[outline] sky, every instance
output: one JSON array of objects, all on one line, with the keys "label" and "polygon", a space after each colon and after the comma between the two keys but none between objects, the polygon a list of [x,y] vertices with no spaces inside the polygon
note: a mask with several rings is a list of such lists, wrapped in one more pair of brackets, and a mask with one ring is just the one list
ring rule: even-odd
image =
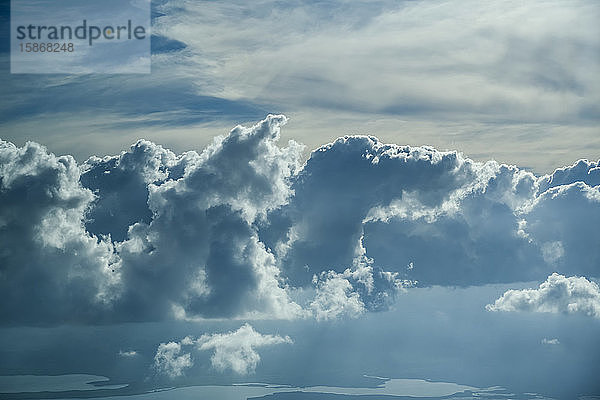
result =
[{"label": "sky", "polygon": [[217,2],[165,0],[152,2],[151,74],[10,74],[10,2],[0,4],[0,318],[0,399],[69,398],[125,396],[143,400],[164,398],[285,399],[445,398],[600,399],[600,238],[600,80],[600,7],[595,1],[401,1]]}]

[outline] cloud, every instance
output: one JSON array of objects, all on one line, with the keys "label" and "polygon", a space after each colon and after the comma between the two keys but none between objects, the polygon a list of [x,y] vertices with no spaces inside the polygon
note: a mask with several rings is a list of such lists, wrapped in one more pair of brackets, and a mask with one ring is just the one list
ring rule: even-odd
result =
[{"label": "cloud", "polygon": [[293,344],[292,339],[288,336],[283,337],[276,335],[262,334],[254,330],[252,326],[246,323],[237,330],[219,334],[205,334],[196,339],[189,336],[178,342],[161,343],[156,351],[154,366],[157,371],[167,375],[172,379],[181,376],[184,370],[193,366],[190,353],[183,353],[183,347],[192,347],[199,352],[213,351],[210,361],[213,368],[221,372],[228,370],[240,375],[246,375],[254,373],[261,359],[256,349],[281,344]]},{"label": "cloud", "polygon": [[286,116],[272,115],[252,127],[238,126],[199,153],[193,150],[179,154],[142,139],[117,156],[93,157],[79,166],[71,156],[58,157],[33,142],[19,148],[5,141],[0,145],[0,297],[4,304],[14,305],[2,309],[3,324],[90,323],[216,318],[315,318],[324,320],[388,309],[404,286],[465,285],[540,280],[553,273],[599,277],[600,249],[595,231],[600,222],[600,185],[594,186],[597,162],[582,161],[542,178],[521,169],[492,161],[476,162],[457,152],[383,143],[373,136],[345,136],[314,150],[303,164],[303,146],[291,141],[284,148],[277,144]]},{"label": "cloud", "polygon": [[[351,266],[356,254],[357,244],[363,234],[363,222],[373,208],[381,206],[403,197],[405,192],[411,192],[428,207],[441,203],[451,191],[459,188],[468,179],[473,179],[475,175],[461,156],[454,152],[439,152],[429,147],[414,147],[383,144],[376,137],[358,136],[347,136],[314,151],[304,167],[292,181],[294,195],[287,204],[272,213],[271,222],[263,236],[267,245],[275,250],[278,257],[282,259],[282,268],[294,284],[304,284],[311,281],[314,272],[332,269],[340,272]],[[365,231],[364,243],[369,253],[368,236]]]},{"label": "cloud", "polygon": [[541,176],[539,183],[539,192],[541,193],[551,188],[564,185],[567,185],[578,182],[582,182],[590,186],[595,186],[600,185],[600,169],[599,162],[595,162],[582,159],[572,165],[556,169],[552,174]]},{"label": "cloud", "polygon": [[110,304],[119,292],[120,261],[109,238],[90,234],[84,228],[84,215],[95,196],[80,184],[80,171],[74,159],[69,156],[57,157],[38,144],[30,142],[21,148],[0,140],[0,290],[3,306],[0,311],[0,319],[5,323],[20,321],[43,323],[50,321],[101,321],[110,310]]},{"label": "cloud", "polygon": [[[33,142],[20,149],[2,141],[0,203],[3,207],[1,217],[3,297],[10,304],[20,304],[20,308],[5,308],[3,322],[84,321],[103,321],[158,320],[171,317],[175,308],[185,317],[214,317],[264,314],[281,318],[293,318],[302,310],[290,300],[272,254],[261,243],[253,226],[254,222],[285,201],[292,193],[287,181],[298,166],[302,147],[293,142],[283,149],[274,144],[279,136],[279,126],[287,120],[282,116],[271,116],[252,128],[236,127],[229,135],[220,137],[202,153],[190,152],[178,156],[150,142],[140,141],[119,156],[91,159],[79,168],[72,157],[56,157]],[[33,291],[33,282],[40,282]]]},{"label": "cloud", "polygon": [[[269,215],[268,225],[260,231],[261,238],[281,261],[281,268],[293,285],[304,285],[321,272],[331,270],[341,273],[353,263],[360,237],[374,268],[401,274],[400,278],[418,281],[422,284],[454,284],[465,285],[495,282],[527,281],[544,277],[554,270],[565,273],[597,274],[599,252],[593,228],[600,215],[596,200],[598,189],[581,182],[569,189],[564,185],[539,193],[539,179],[533,173],[492,161],[483,163],[475,162],[456,152],[443,152],[430,148],[383,144],[374,137],[352,136],[339,139],[314,151],[304,167],[293,181],[294,195],[289,202]],[[559,188],[571,196],[554,196],[550,192]],[[417,266],[408,272],[404,267],[411,261]],[[575,226],[585,227],[585,232],[575,232]],[[575,202],[581,206],[575,208],[567,205]],[[571,210],[569,218],[562,210]]]},{"label": "cloud", "polygon": [[152,183],[164,182],[167,178],[178,178],[177,172],[181,173],[185,157],[177,158],[174,153],[146,140],[140,140],[118,156],[92,157],[81,166],[82,172],[80,180],[83,186],[93,191],[96,196],[93,206],[86,215],[86,229],[93,234],[110,235],[116,241],[123,241],[126,237],[129,226],[137,222],[150,222],[152,213],[148,206],[148,185]]},{"label": "cloud", "polygon": [[487,311],[505,311],[510,312],[515,311],[542,312],[572,314],[580,314],[592,317],[600,318],[600,289],[598,284],[583,277],[567,277],[554,273],[536,289],[509,290],[493,303],[486,306]]},{"label": "cloud", "polygon": [[541,247],[545,260],[561,273],[598,277],[600,261],[599,241],[596,232],[600,222],[600,185],[591,186],[581,181],[572,183],[551,187],[536,197],[530,205],[525,209],[524,218],[526,225],[524,229],[534,243]]},{"label": "cloud", "polygon": [[244,324],[237,331],[220,334],[204,335],[196,340],[196,345],[199,350],[214,350],[211,360],[212,367],[220,371],[224,371],[229,368],[234,372],[241,375],[246,375],[254,372],[260,360],[260,356],[255,349],[261,347],[269,346],[286,343],[289,344],[294,343],[289,336],[283,337],[276,335],[264,335],[254,330],[252,326],[248,324]]},{"label": "cloud", "polygon": [[[308,107],[370,113],[441,116],[453,119],[452,114],[478,119],[489,117],[496,120],[559,121],[578,119],[583,113],[590,118],[599,90],[592,71],[598,71],[598,61],[594,54],[598,47],[594,16],[598,15],[597,8],[587,3],[566,6],[562,4],[537,1],[525,4],[509,5],[501,2],[449,1],[434,5],[424,3],[383,1],[374,6],[363,2],[348,3],[341,1],[305,4],[267,1],[250,11],[244,2],[231,2],[226,5],[182,0],[165,4],[155,26],[160,35],[185,43],[187,55],[179,58],[193,75],[193,79],[209,94],[234,99],[263,100],[267,92],[273,104],[285,104],[294,109]],[[574,62],[573,55],[579,58],[589,68],[582,68]],[[573,30],[573,21],[578,21],[578,28]],[[239,80],[240,72],[247,78]]]},{"label": "cloud", "polygon": [[365,312],[365,307],[358,293],[353,291],[353,287],[348,278],[353,277],[353,273],[349,268],[342,273],[337,273],[333,271],[326,272],[322,272],[320,277],[314,276],[314,282],[317,287],[316,295],[310,306],[314,312],[317,320],[335,319],[341,315],[347,315],[351,317],[356,317]]},{"label": "cloud", "polygon": [[372,268],[373,260],[366,257],[361,237],[359,248],[359,255],[353,260],[353,266],[340,273],[331,270],[322,272],[318,275],[314,275],[312,281],[316,290],[315,295],[309,306],[316,320],[327,320],[336,319],[344,316],[355,318],[367,311],[385,310],[395,299],[398,292],[417,283],[413,281],[399,279],[398,272],[391,272]]},{"label": "cloud", "polygon": [[118,354],[121,357],[128,358],[135,357],[138,355],[137,351],[133,350],[125,350],[127,351],[120,350]]},{"label": "cloud", "polygon": [[154,367],[157,372],[165,375],[172,379],[182,376],[185,370],[193,366],[193,362],[190,353],[182,353],[182,347],[180,343],[172,342],[161,343],[158,348],[154,358]]},{"label": "cloud", "polygon": [[226,136],[219,137],[200,154],[193,152],[182,155],[173,168],[169,170],[170,179],[149,183],[147,203],[153,218],[148,222],[140,221],[130,226],[127,239],[116,246],[125,265],[123,280],[127,291],[122,295],[125,307],[135,312],[141,308],[159,318],[170,313],[174,304],[184,317],[228,317],[253,314],[257,318],[261,313],[280,318],[294,318],[302,311],[289,297],[272,253],[268,251],[260,240],[254,227],[255,221],[264,218],[268,211],[283,204],[292,193],[287,181],[299,166],[301,146],[291,141],[284,149],[274,143],[279,137],[279,127],[286,122],[285,116],[271,116],[251,128],[238,126]]},{"label": "cloud", "polygon": [[[483,159],[497,158],[547,172],[556,165],[573,161],[571,157],[596,156],[598,148],[596,127],[600,90],[596,77],[600,73],[597,5],[583,0],[572,4],[539,0],[514,4],[498,1],[445,1],[437,5],[424,2],[382,0],[376,4],[338,0],[323,2],[281,2],[270,0],[251,6],[245,1],[217,2],[178,0],[153,4],[153,37],[152,76],[21,76],[5,74],[1,83],[5,93],[0,109],[5,134],[14,142],[26,137],[52,144],[54,151],[88,157],[92,151],[115,153],[141,135],[180,151],[190,145],[205,145],[212,129],[258,118],[271,110],[288,113],[301,123],[295,134],[313,147],[357,129],[368,132],[388,131],[384,140],[416,144],[429,143],[441,148],[458,147]],[[6,53],[3,65],[10,64]]]},{"label": "cloud", "polygon": [[542,344],[547,345],[559,345],[560,343],[560,341],[558,339],[554,338],[550,339],[546,338],[543,338],[541,342]]}]

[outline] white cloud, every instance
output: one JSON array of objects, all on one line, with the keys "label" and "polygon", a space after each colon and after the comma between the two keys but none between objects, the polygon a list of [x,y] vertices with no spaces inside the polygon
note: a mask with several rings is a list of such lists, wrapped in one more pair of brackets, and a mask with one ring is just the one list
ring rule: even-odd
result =
[{"label": "white cloud", "polygon": [[[552,266],[552,270],[565,274],[598,277],[598,265],[600,265],[600,245],[597,234],[597,228],[600,224],[600,185],[591,186],[575,177],[564,181],[562,185],[550,187],[535,197],[525,210],[523,215],[527,222],[525,230],[534,243],[541,248],[545,260]],[[544,184],[545,177],[540,180]]]},{"label": "white cloud", "polygon": [[106,318],[113,301],[120,294],[120,261],[109,238],[90,234],[84,227],[85,212],[91,206],[94,196],[91,191],[81,186],[79,166],[71,156],[55,156],[38,144],[29,142],[20,148],[0,140],[0,289],[3,304],[12,304],[0,310],[0,320],[6,323],[26,321],[40,323],[62,321],[101,321]]},{"label": "white cloud", "polygon": [[543,338],[541,342],[542,344],[549,345],[559,345],[560,343],[560,341],[556,338],[549,339],[547,338]]},{"label": "white cloud", "polygon": [[313,281],[317,289],[315,297],[310,306],[314,313],[317,320],[323,320],[334,319],[344,315],[352,317],[356,317],[365,312],[365,307],[358,293],[353,291],[353,287],[348,279],[352,274],[352,270],[348,269],[340,274],[331,271],[321,273],[320,277],[315,276]]},{"label": "white cloud", "polygon": [[536,289],[509,290],[493,303],[486,306],[487,311],[518,311],[541,312],[572,314],[580,314],[592,317],[600,318],[600,289],[598,284],[583,277],[567,277],[554,273]]},{"label": "white cloud", "polygon": [[133,350],[124,350],[126,351],[120,350],[118,354],[120,357],[129,358],[135,357],[138,355],[137,351]]},{"label": "white cloud", "polygon": [[[599,11],[593,1],[577,1],[570,3],[537,0],[515,4],[501,1],[451,0],[438,3],[383,0],[374,4],[362,1],[292,2],[264,1],[251,5],[246,1],[216,2],[177,0],[160,3],[152,28],[158,42],[172,40],[184,47],[179,51],[155,51],[152,76],[51,76],[19,77],[6,75],[1,85],[6,89],[0,111],[6,122],[2,131],[16,142],[25,137],[52,144],[54,150],[84,157],[95,151],[115,152],[142,135],[178,150],[205,145],[213,127],[252,120],[274,108],[289,113],[299,124],[294,136],[314,147],[349,132],[374,132],[387,141],[415,144],[429,143],[439,148],[459,148],[481,159],[494,158],[523,165],[545,172],[574,158],[596,156],[599,149],[596,139],[600,86],[596,77],[600,75],[598,21]],[[44,89],[31,92],[32,85]]]},{"label": "white cloud", "polygon": [[119,155],[92,159],[79,166],[70,156],[57,157],[33,142],[21,148],[3,141],[0,148],[0,295],[2,302],[21,306],[2,308],[3,323],[116,321],[221,318],[315,318],[323,320],[387,309],[400,289],[417,280],[422,285],[464,285],[539,280],[552,273],[597,277],[600,253],[596,231],[600,223],[600,185],[593,186],[598,163],[582,161],[544,177],[493,161],[478,163],[457,152],[382,143],[374,136],[347,136],[314,150],[302,164],[302,146],[290,141],[285,148],[276,145],[285,116],[270,116],[252,127],[237,127],[201,152],[190,151],[179,155],[143,139]]},{"label": "white cloud", "polygon": [[[232,99],[262,100],[266,93],[275,104],[285,104],[294,109],[307,106],[407,114],[426,112],[450,117],[458,111],[471,117],[491,116],[532,121],[574,119],[576,111],[592,105],[599,93],[592,71],[599,71],[594,49],[598,49],[598,39],[593,35],[598,9],[585,1],[570,5],[537,1],[514,5],[501,2],[449,1],[434,4],[382,2],[375,6],[356,1],[350,6],[344,2],[304,5],[266,1],[249,13],[245,2],[232,2],[228,5],[181,0],[167,3],[156,25],[156,32],[187,44],[185,64],[193,78],[209,94]],[[593,94],[583,101],[580,93],[582,86]],[[569,54],[577,54],[585,63],[576,63]]]},{"label": "white cloud", "polygon": [[590,186],[595,186],[600,185],[600,167],[599,162],[590,161],[582,159],[572,165],[561,168],[557,168],[552,174],[541,176],[539,185],[541,193],[553,187],[571,184],[577,182],[583,182]]},{"label": "white cloud", "polygon": [[254,373],[261,359],[257,349],[280,344],[293,344],[292,339],[288,336],[283,337],[276,335],[262,334],[254,330],[252,326],[246,323],[237,330],[219,334],[206,334],[197,339],[189,336],[178,342],[161,343],[157,349],[154,366],[156,370],[167,375],[172,379],[182,375],[185,369],[193,366],[190,353],[182,353],[183,346],[188,347],[192,346],[199,351],[214,351],[210,359],[212,367],[221,372],[230,370],[237,374],[246,375]]},{"label": "white cloud", "polygon": [[545,261],[550,264],[556,264],[558,260],[562,258],[564,254],[564,250],[561,241],[555,241],[553,242],[548,242],[544,243],[541,247],[542,254]]},{"label": "white cloud", "polygon": [[254,372],[260,360],[260,356],[256,350],[257,348],[285,343],[289,344],[293,343],[292,339],[288,336],[283,337],[276,335],[264,335],[254,330],[250,324],[245,324],[236,331],[220,334],[203,335],[196,341],[196,345],[199,350],[215,350],[210,359],[212,366],[219,371],[223,371],[230,369],[234,372],[241,375],[246,375]]},{"label": "white cloud", "polygon": [[193,366],[193,362],[190,353],[183,353],[181,343],[169,342],[167,343],[161,343],[158,347],[154,359],[154,367],[157,372],[165,375],[172,379],[182,376],[185,370]]},{"label": "white cloud", "polygon": [[[256,221],[264,219],[268,211],[286,202],[292,192],[287,181],[298,167],[302,146],[291,142],[283,149],[276,145],[280,128],[286,121],[285,116],[271,116],[250,128],[238,126],[225,136],[220,136],[200,154],[189,152],[168,164],[163,162],[160,166],[167,171],[168,178],[147,184],[147,203],[152,219],[147,221],[139,221],[130,227],[127,240],[117,246],[127,268],[124,277],[130,290],[124,294],[125,301],[135,304],[146,303],[147,290],[139,292],[137,287],[140,281],[155,289],[151,301],[158,304],[151,312],[169,313],[172,307],[164,308],[168,303],[175,304],[181,318],[249,316],[256,318],[266,315],[279,318],[294,318],[301,314],[300,306],[291,301],[286,291],[273,255],[260,240],[254,226]],[[151,275],[147,273],[149,264],[155,269]],[[120,189],[130,195],[130,188],[126,186]]]},{"label": "white cloud", "polygon": [[373,260],[365,256],[365,250],[362,235],[356,250],[357,254],[351,268],[347,268],[341,273],[330,270],[313,276],[312,282],[316,289],[314,299],[310,302],[309,307],[317,320],[330,320],[345,317],[355,318],[367,311],[382,310],[386,309],[395,298],[397,293],[403,289],[415,285],[414,281],[399,279],[399,272],[391,272],[372,268]]}]

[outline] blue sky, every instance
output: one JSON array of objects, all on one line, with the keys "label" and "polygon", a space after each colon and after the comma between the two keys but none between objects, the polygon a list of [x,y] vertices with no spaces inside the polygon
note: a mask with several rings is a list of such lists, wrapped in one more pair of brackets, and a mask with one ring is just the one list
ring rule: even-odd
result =
[{"label": "blue sky", "polygon": [[[185,386],[256,382],[288,386],[288,393],[260,392],[270,400],[323,398],[347,389],[342,399],[353,400],[352,393],[419,397],[408,389],[419,386],[429,398],[575,398],[586,395],[599,396],[600,335],[600,165],[599,101],[600,97],[600,7],[593,1],[474,2],[468,1],[343,2],[210,2],[173,0],[152,3],[152,74],[10,75],[8,5],[3,1],[0,62],[0,282],[0,398],[37,398],[30,391],[61,375],[61,387],[45,386],[57,398],[77,398],[85,387],[89,396],[132,395],[173,387],[174,391],[139,395],[144,399],[198,397],[204,389]],[[85,381],[99,376],[126,387],[88,387]],[[444,395],[433,382],[447,382]]]}]

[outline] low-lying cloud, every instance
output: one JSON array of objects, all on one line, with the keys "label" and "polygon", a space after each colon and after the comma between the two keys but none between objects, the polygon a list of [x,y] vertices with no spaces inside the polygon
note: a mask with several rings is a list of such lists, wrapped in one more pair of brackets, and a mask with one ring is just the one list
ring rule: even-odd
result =
[{"label": "low-lying cloud", "polygon": [[182,351],[182,344],[175,342],[169,342],[167,343],[161,343],[158,347],[154,359],[154,368],[157,373],[165,375],[172,379],[182,376],[185,370],[193,366],[193,362],[190,353],[186,353]]},{"label": "low-lying cloud", "polygon": [[[199,352],[212,351],[210,361],[213,368],[221,373],[229,370],[240,375],[246,375],[254,373],[261,359],[257,349],[280,344],[293,344],[292,339],[288,336],[282,337],[277,335],[263,334],[259,333],[250,325],[246,323],[236,330],[225,333],[205,334],[196,339],[189,336],[178,342],[161,343],[158,347],[155,357],[154,367],[156,371],[167,376],[172,379],[183,375],[186,368],[192,367],[194,363],[191,357],[191,351]],[[190,352],[183,352],[184,348],[188,348]]]},{"label": "low-lying cloud", "polygon": [[238,374],[245,375],[254,372],[260,360],[260,356],[255,348],[287,343],[288,344],[294,343],[289,336],[283,337],[276,335],[264,335],[254,330],[252,326],[248,324],[244,324],[237,331],[220,334],[203,335],[195,341],[197,348],[204,351],[214,351],[211,357],[211,365],[220,372],[229,369]]},{"label": "low-lying cloud", "polygon": [[486,306],[487,311],[502,311],[511,312],[515,311],[561,313],[566,314],[579,314],[596,318],[600,318],[600,289],[598,284],[583,277],[567,277],[553,272],[537,289],[509,290],[493,303]]},{"label": "low-lying cloud", "polygon": [[552,273],[600,277],[600,244],[596,231],[600,223],[600,187],[598,183],[598,163],[582,160],[542,178],[519,168],[490,161],[481,164],[457,152],[382,143],[373,136],[346,136],[313,151],[303,163],[303,146],[290,140],[284,148],[276,144],[287,117],[271,115],[253,127],[238,126],[201,152],[190,151],[178,155],[152,142],[141,140],[118,156],[93,157],[79,166],[71,156],[55,156],[36,142],[20,147],[0,141],[0,283],[0,320],[5,324],[93,323],[211,318],[316,318],[322,321],[388,309],[402,289],[413,285],[473,285],[540,280]]}]

